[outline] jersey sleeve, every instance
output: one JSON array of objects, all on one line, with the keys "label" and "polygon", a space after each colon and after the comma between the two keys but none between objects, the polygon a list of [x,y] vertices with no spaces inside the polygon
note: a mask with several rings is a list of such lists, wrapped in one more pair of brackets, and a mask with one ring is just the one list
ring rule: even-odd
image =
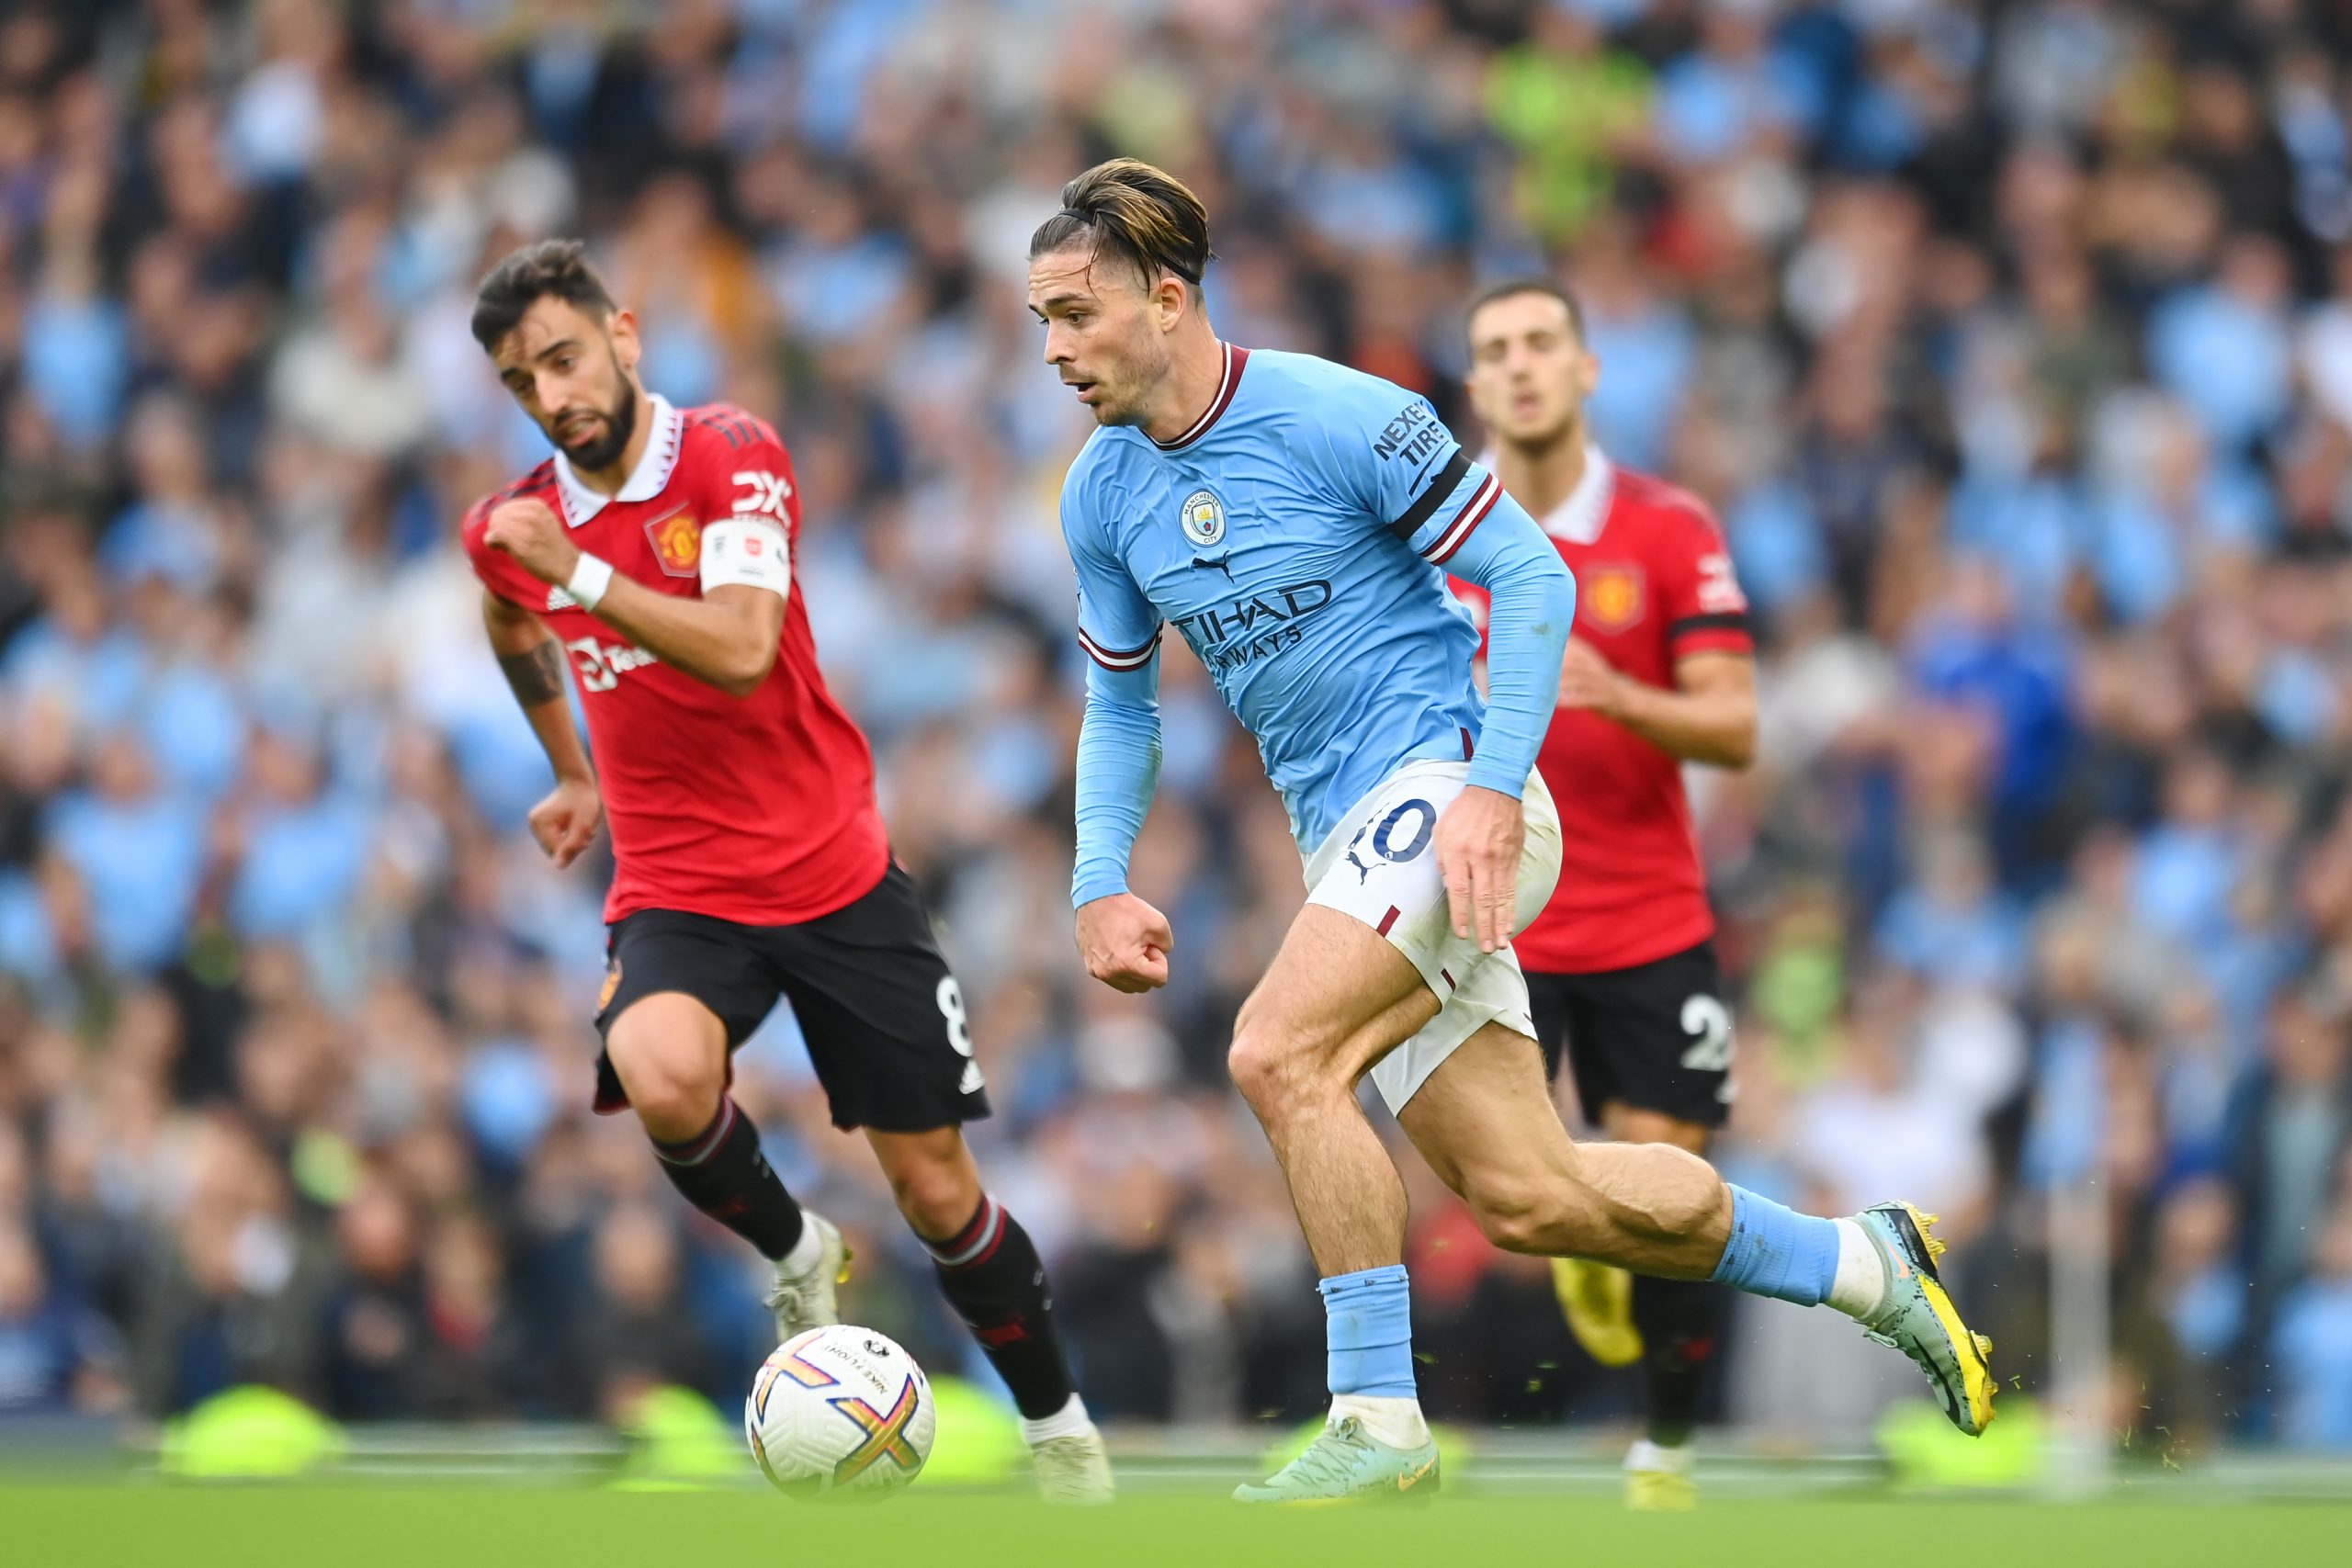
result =
[{"label": "jersey sleeve", "polygon": [[1465,607],[1479,635],[1478,657],[1485,657],[1491,614],[1491,596],[1486,589],[1449,574],[1447,584],[1450,593]]},{"label": "jersey sleeve", "polygon": [[1350,372],[1323,401],[1326,458],[1331,480],[1346,499],[1417,553],[1437,565],[1450,560],[1502,496],[1499,480],[1476,465],[1443,423],[1428,399],[1375,378]]},{"label": "jersey sleeve", "polygon": [[692,417],[693,495],[698,520],[705,527],[729,520],[767,525],[796,539],[800,520],[800,501],[790,457],[775,432],[763,421],[740,411],[717,406],[696,411]]},{"label": "jersey sleeve", "polygon": [[1160,616],[1110,546],[1105,518],[1102,517],[1091,487],[1075,471],[1064,487],[1060,506],[1061,525],[1076,578],[1079,605],[1077,636],[1081,648],[1095,663],[1112,671],[1138,670],[1149,662],[1159,644]]},{"label": "jersey sleeve", "polygon": [[1736,578],[1732,559],[1713,518],[1694,502],[1676,511],[1674,527],[1661,531],[1661,558],[1656,565],[1669,660],[1711,652],[1752,654],[1753,645],[1747,602]]},{"label": "jersey sleeve", "polygon": [[487,592],[507,604],[525,611],[543,610],[548,591],[506,555],[486,545],[486,532],[490,513],[499,505],[518,496],[519,491],[510,488],[481,498],[469,508],[461,525],[461,541],[471,570]]},{"label": "jersey sleeve", "polygon": [[702,525],[698,574],[702,591],[740,584],[761,587],[785,596],[790,591],[791,552],[800,522],[800,501],[790,457],[775,431],[763,422],[737,409],[718,407],[698,412],[699,520]]}]

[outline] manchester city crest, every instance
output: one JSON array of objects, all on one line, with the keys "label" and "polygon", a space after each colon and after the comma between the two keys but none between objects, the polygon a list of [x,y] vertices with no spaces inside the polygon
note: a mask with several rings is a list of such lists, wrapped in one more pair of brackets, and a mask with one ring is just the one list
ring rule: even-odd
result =
[{"label": "manchester city crest", "polygon": [[1206,488],[1192,492],[1183,502],[1181,517],[1183,533],[1195,547],[1204,548],[1216,546],[1224,538],[1227,525],[1225,510],[1218,497]]}]

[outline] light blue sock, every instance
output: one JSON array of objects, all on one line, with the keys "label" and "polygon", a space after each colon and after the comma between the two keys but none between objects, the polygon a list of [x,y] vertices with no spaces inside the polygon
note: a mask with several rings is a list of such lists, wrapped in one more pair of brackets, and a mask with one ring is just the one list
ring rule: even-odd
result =
[{"label": "light blue sock", "polygon": [[1734,1201],[1732,1230],[1711,1280],[1749,1292],[1811,1306],[1826,1299],[1836,1279],[1839,1252],[1838,1234],[1833,1220],[1799,1213],[1738,1186],[1728,1184]]},{"label": "light blue sock", "polygon": [[1328,1379],[1331,1393],[1384,1397],[1418,1397],[1411,1352],[1408,1271],[1400,1264],[1323,1279],[1318,1285],[1327,1311]]}]

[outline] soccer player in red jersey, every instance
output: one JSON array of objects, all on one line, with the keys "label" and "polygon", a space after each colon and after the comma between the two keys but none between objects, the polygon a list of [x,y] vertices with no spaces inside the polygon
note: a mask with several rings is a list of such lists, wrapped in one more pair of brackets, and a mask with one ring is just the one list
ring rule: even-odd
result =
[{"label": "soccer player in red jersey", "polygon": [[[1565,1049],[1583,1110],[1613,1141],[1669,1143],[1703,1156],[1732,1100],[1733,1024],[1712,939],[1715,930],[1680,773],[1686,761],[1743,770],[1754,755],[1756,708],[1747,609],[1714,521],[1702,502],[1659,479],[1616,467],[1589,440],[1584,406],[1600,375],[1573,296],[1547,279],[1489,288],[1469,309],[1470,395],[1494,445],[1484,461],[1555,541],[1580,583],[1574,634],[1564,660],[1557,708],[1538,763],[1562,816],[1563,871],[1547,909],[1517,939],[1548,1071],[1556,1076]],[[1604,1362],[1645,1361],[1649,1433],[1628,1458],[1629,1496],[1637,1506],[1687,1506],[1692,1496],[1687,1443],[1721,1314],[1721,1286],[1641,1276],[1576,1259],[1555,1262],[1561,1299],[1579,1339]]]},{"label": "soccer player in red jersey", "polygon": [[[559,866],[570,865],[608,819],[617,869],[605,904],[610,966],[599,1005],[598,1111],[633,1108],[676,1190],[773,1260],[778,1335],[839,1321],[833,1289],[848,1260],[836,1227],[797,1204],[762,1155],[757,1132],[731,1100],[729,1057],[783,996],[791,1001],[837,1126],[865,1130],[906,1220],[935,1260],[940,1284],[1013,1393],[1049,1501],[1108,1501],[1113,1482],[1102,1441],[1076,1392],[1055,1325],[1042,1262],[1023,1229],[983,1189],[959,1125],[989,1111],[961,998],[912,880],[892,859],[875,796],[869,747],[822,682],[793,559],[801,511],[789,457],[769,426],[734,406],[678,410],[639,384],[638,332],[571,241],[547,241],[514,253],[481,283],[471,326],[510,392],[557,447],[549,460],[473,507],[463,524],[492,647],[556,773],[556,787],[529,815],[534,836]],[[567,662],[582,692],[595,765],[575,732],[563,682]]]}]

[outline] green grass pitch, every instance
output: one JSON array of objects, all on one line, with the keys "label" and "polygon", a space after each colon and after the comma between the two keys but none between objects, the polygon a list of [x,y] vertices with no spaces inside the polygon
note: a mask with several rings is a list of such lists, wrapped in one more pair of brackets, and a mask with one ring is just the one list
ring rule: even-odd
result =
[{"label": "green grass pitch", "polygon": [[1989,1567],[2339,1562],[2352,1540],[2352,1505],[2121,1502],[2068,1506],[1998,1501],[1728,1501],[1680,1517],[1635,1517],[1605,1501],[1441,1498],[1429,1505],[1256,1513],[1212,1497],[1148,1496],[1099,1511],[1048,1510],[1027,1499],[917,1493],[874,1506],[809,1507],[752,1492],[650,1495],[567,1489],[461,1486],[201,1486],[150,1483],[0,1485],[0,1561],[30,1568],[326,1568],[380,1563],[429,1568],[602,1564],[899,1564],[1222,1568],[1383,1563],[1470,1568],[1497,1564],[1575,1568],[1743,1568],[1980,1564]]}]

